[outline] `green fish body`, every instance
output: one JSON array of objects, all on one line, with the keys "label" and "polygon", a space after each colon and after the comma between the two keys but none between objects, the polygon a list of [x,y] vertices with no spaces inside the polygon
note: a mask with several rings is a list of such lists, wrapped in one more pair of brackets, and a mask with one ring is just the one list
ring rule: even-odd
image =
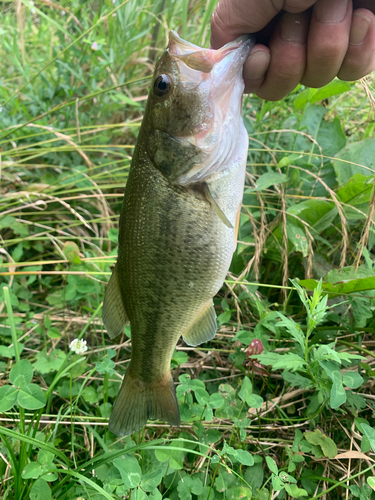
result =
[{"label": "green fish body", "polygon": [[110,430],[120,436],[136,431],[150,419],[158,419],[179,426],[180,416],[170,369],[171,358],[180,336],[193,347],[215,337],[217,326],[212,298],[222,286],[234,252],[245,176],[248,139],[241,115],[243,86],[242,67],[252,43],[246,38],[239,39],[216,51],[200,48],[181,39],[172,31],[168,48],[156,65],[154,76],[127,183],[120,221],[119,250],[118,259],[106,291],[103,307],[103,322],[111,338],[121,334],[127,321],[131,324],[132,353],[129,365],[109,422]]}]

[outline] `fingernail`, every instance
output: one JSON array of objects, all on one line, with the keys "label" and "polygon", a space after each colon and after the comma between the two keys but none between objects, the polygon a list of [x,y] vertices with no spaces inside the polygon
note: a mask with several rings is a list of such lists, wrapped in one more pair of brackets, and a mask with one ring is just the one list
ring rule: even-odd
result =
[{"label": "fingernail", "polygon": [[361,12],[354,11],[352,20],[352,24],[350,32],[349,43],[352,45],[361,45],[366,37],[371,21],[371,19]]},{"label": "fingernail", "polygon": [[318,20],[322,23],[338,23],[342,22],[345,18],[347,13],[348,7],[348,0],[319,0],[316,4],[315,10],[315,14]]},{"label": "fingernail", "polygon": [[264,77],[269,65],[270,59],[270,54],[264,51],[257,51],[249,56],[245,62],[244,73],[244,78],[247,80],[257,80]]},{"label": "fingernail", "polygon": [[307,30],[305,30],[302,22],[300,16],[293,14],[285,13],[282,18],[281,23],[281,28],[280,33],[281,37],[286,41],[288,41],[300,43],[304,43],[306,39]]}]

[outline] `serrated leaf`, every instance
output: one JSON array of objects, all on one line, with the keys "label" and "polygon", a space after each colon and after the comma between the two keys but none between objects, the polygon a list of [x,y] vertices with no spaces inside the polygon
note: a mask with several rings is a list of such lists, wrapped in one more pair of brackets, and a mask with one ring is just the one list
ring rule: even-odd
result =
[{"label": "serrated leaf", "polygon": [[277,324],[278,327],[282,326],[285,327],[292,337],[298,342],[301,347],[303,352],[304,352],[305,346],[305,338],[303,333],[299,325],[291,319],[285,317],[282,313],[278,313],[278,316],[282,319]]},{"label": "serrated leaf", "polygon": [[284,369],[294,371],[302,369],[306,364],[305,360],[298,355],[294,353],[276,354],[278,353],[264,351],[261,355],[249,356],[252,358],[256,358],[261,364],[266,365],[271,365],[274,370],[279,369]]},{"label": "serrated leaf", "polygon": [[353,371],[349,371],[344,373],[343,378],[343,384],[348,387],[352,389],[358,388],[364,381],[363,377],[357,372]]},{"label": "serrated leaf", "polygon": [[4,385],[0,387],[0,414],[9,410],[13,407],[17,400],[18,391],[16,387],[9,385]]},{"label": "serrated leaf", "polygon": [[28,360],[24,359],[14,365],[10,371],[9,378],[10,382],[15,386],[20,388],[26,385],[30,384],[33,377],[33,368],[31,364]]}]

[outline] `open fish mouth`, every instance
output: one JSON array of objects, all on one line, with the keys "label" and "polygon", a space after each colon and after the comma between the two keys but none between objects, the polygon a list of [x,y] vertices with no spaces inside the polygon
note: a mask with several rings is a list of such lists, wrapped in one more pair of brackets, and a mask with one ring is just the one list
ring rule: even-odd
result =
[{"label": "open fish mouth", "polygon": [[243,150],[248,140],[242,119],[242,98],[244,87],[244,83],[242,74],[244,62],[255,42],[254,38],[245,35],[217,50],[201,48],[180,38],[176,32],[171,30],[167,52],[178,63],[179,79],[179,84],[188,91],[193,91],[204,96],[203,100],[212,103],[203,118],[201,130],[193,134],[188,140],[202,152],[202,160],[177,180],[182,186],[205,180],[215,175],[225,175],[228,171],[225,166],[229,159],[238,156],[238,152]]},{"label": "open fish mouth", "polygon": [[[247,35],[243,35],[234,41],[230,42],[218,50],[208,49],[204,49],[182,39],[175,31],[170,31],[168,50],[171,56],[182,62],[189,68],[206,74],[210,73],[211,79],[217,80],[217,85],[221,84],[230,83],[232,79],[236,77],[243,66],[245,60],[251,49],[255,43],[255,39]],[[183,73],[183,64],[180,67]]]}]

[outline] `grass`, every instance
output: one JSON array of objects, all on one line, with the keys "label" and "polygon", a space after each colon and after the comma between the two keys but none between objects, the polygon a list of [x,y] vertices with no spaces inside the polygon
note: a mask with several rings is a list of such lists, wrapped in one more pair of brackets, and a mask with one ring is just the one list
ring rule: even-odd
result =
[{"label": "grass", "polygon": [[[374,259],[374,140],[373,76],[362,83],[334,82],[320,90],[299,87],[281,102],[263,102],[253,95],[244,98],[244,117],[250,148],[238,246],[223,289],[215,299],[219,329],[214,341],[194,349],[179,342],[172,363],[182,418],[181,429],[151,421],[141,432],[119,440],[107,430],[108,417],[130,358],[130,330],[111,343],[101,324],[101,306],[105,287],[117,254],[118,220],[131,157],[143,113],[154,61],[164,50],[169,28],[196,44],[209,45],[209,19],[216,3],[210,0],[72,1],[53,2],[3,1],[0,31],[0,55],[4,69],[0,83],[0,154],[1,176],[0,207],[0,383],[0,500],[47,499],[215,500],[295,498],[374,499],[375,474],[374,319],[375,276]],[[87,341],[88,350],[81,356],[68,349],[71,341],[77,338]]]}]

